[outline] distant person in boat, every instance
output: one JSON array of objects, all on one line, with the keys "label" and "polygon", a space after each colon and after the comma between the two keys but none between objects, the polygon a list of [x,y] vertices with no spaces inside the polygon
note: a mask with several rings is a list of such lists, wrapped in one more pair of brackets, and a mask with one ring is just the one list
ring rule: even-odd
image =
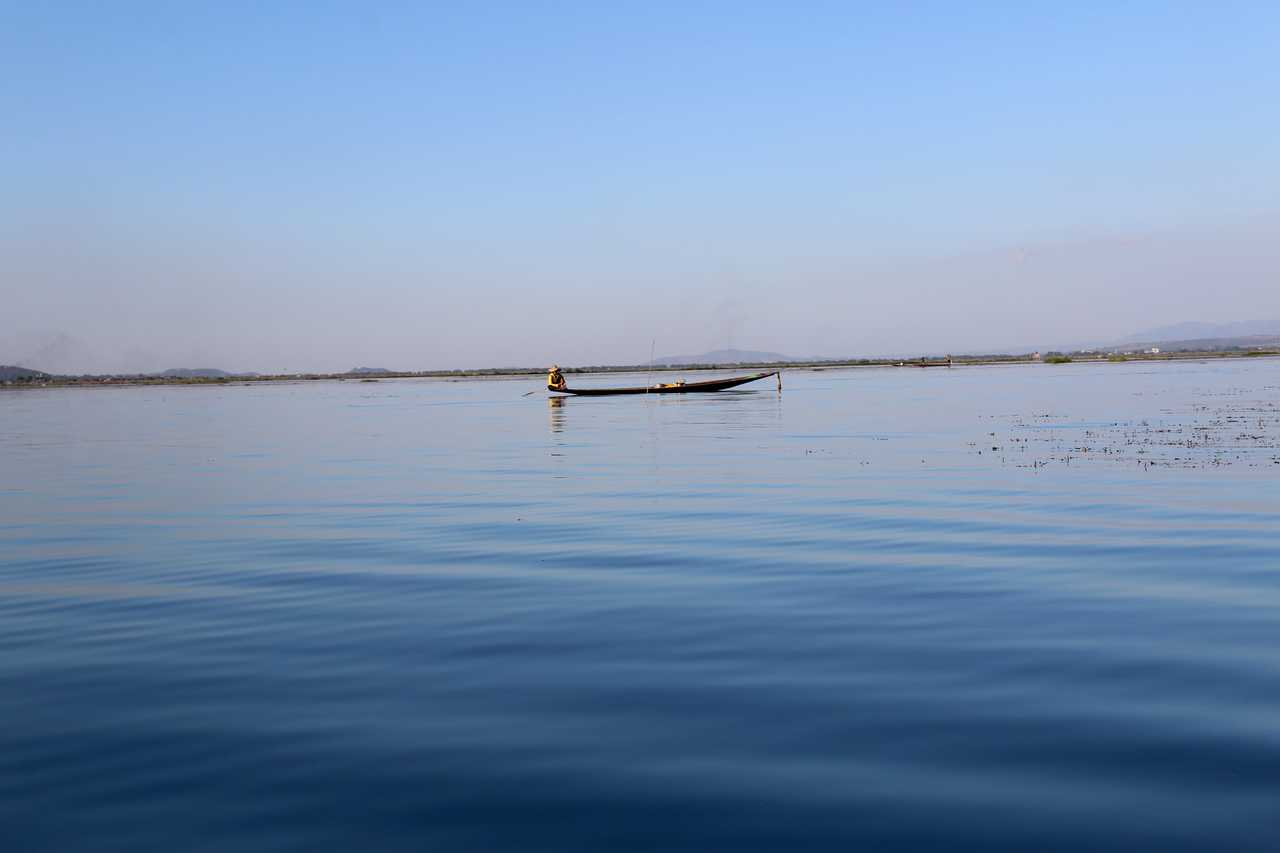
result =
[{"label": "distant person in boat", "polygon": [[553,365],[548,374],[548,390],[563,390],[566,386],[566,382],[559,366]]}]

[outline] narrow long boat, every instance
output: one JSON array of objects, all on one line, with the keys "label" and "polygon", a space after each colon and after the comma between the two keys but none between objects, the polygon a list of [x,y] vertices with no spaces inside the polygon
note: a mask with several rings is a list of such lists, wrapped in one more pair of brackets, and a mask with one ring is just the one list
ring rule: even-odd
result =
[{"label": "narrow long boat", "polygon": [[547,390],[557,393],[582,396],[600,396],[611,395],[700,393],[722,391],[772,376],[778,375],[778,370],[745,376],[689,383],[666,383],[649,386],[622,388],[555,388],[549,385]]}]

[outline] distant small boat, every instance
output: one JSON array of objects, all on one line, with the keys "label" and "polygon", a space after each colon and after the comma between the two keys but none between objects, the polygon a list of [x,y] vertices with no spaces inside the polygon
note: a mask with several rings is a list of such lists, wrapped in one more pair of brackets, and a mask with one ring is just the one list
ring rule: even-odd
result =
[{"label": "distant small boat", "polygon": [[778,370],[746,376],[689,383],[679,382],[627,388],[556,388],[548,385],[548,390],[556,393],[583,396],[627,395],[632,394],[667,394],[715,392],[725,390],[772,376],[780,375]]}]

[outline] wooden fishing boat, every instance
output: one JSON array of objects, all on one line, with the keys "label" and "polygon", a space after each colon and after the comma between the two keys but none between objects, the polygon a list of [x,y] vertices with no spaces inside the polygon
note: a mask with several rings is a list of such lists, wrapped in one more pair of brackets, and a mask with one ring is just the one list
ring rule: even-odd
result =
[{"label": "wooden fishing boat", "polygon": [[634,394],[670,394],[715,392],[725,390],[772,376],[779,376],[778,370],[745,376],[689,383],[680,382],[625,388],[555,388],[548,385],[548,391],[570,395],[587,396],[623,395]]}]

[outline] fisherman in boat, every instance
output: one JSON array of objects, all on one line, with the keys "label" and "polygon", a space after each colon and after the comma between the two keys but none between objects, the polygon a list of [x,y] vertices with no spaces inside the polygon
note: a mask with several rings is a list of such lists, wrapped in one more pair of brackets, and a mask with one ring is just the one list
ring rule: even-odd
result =
[{"label": "fisherman in boat", "polygon": [[563,391],[566,386],[566,381],[558,365],[553,365],[549,372],[547,384],[548,390]]}]

